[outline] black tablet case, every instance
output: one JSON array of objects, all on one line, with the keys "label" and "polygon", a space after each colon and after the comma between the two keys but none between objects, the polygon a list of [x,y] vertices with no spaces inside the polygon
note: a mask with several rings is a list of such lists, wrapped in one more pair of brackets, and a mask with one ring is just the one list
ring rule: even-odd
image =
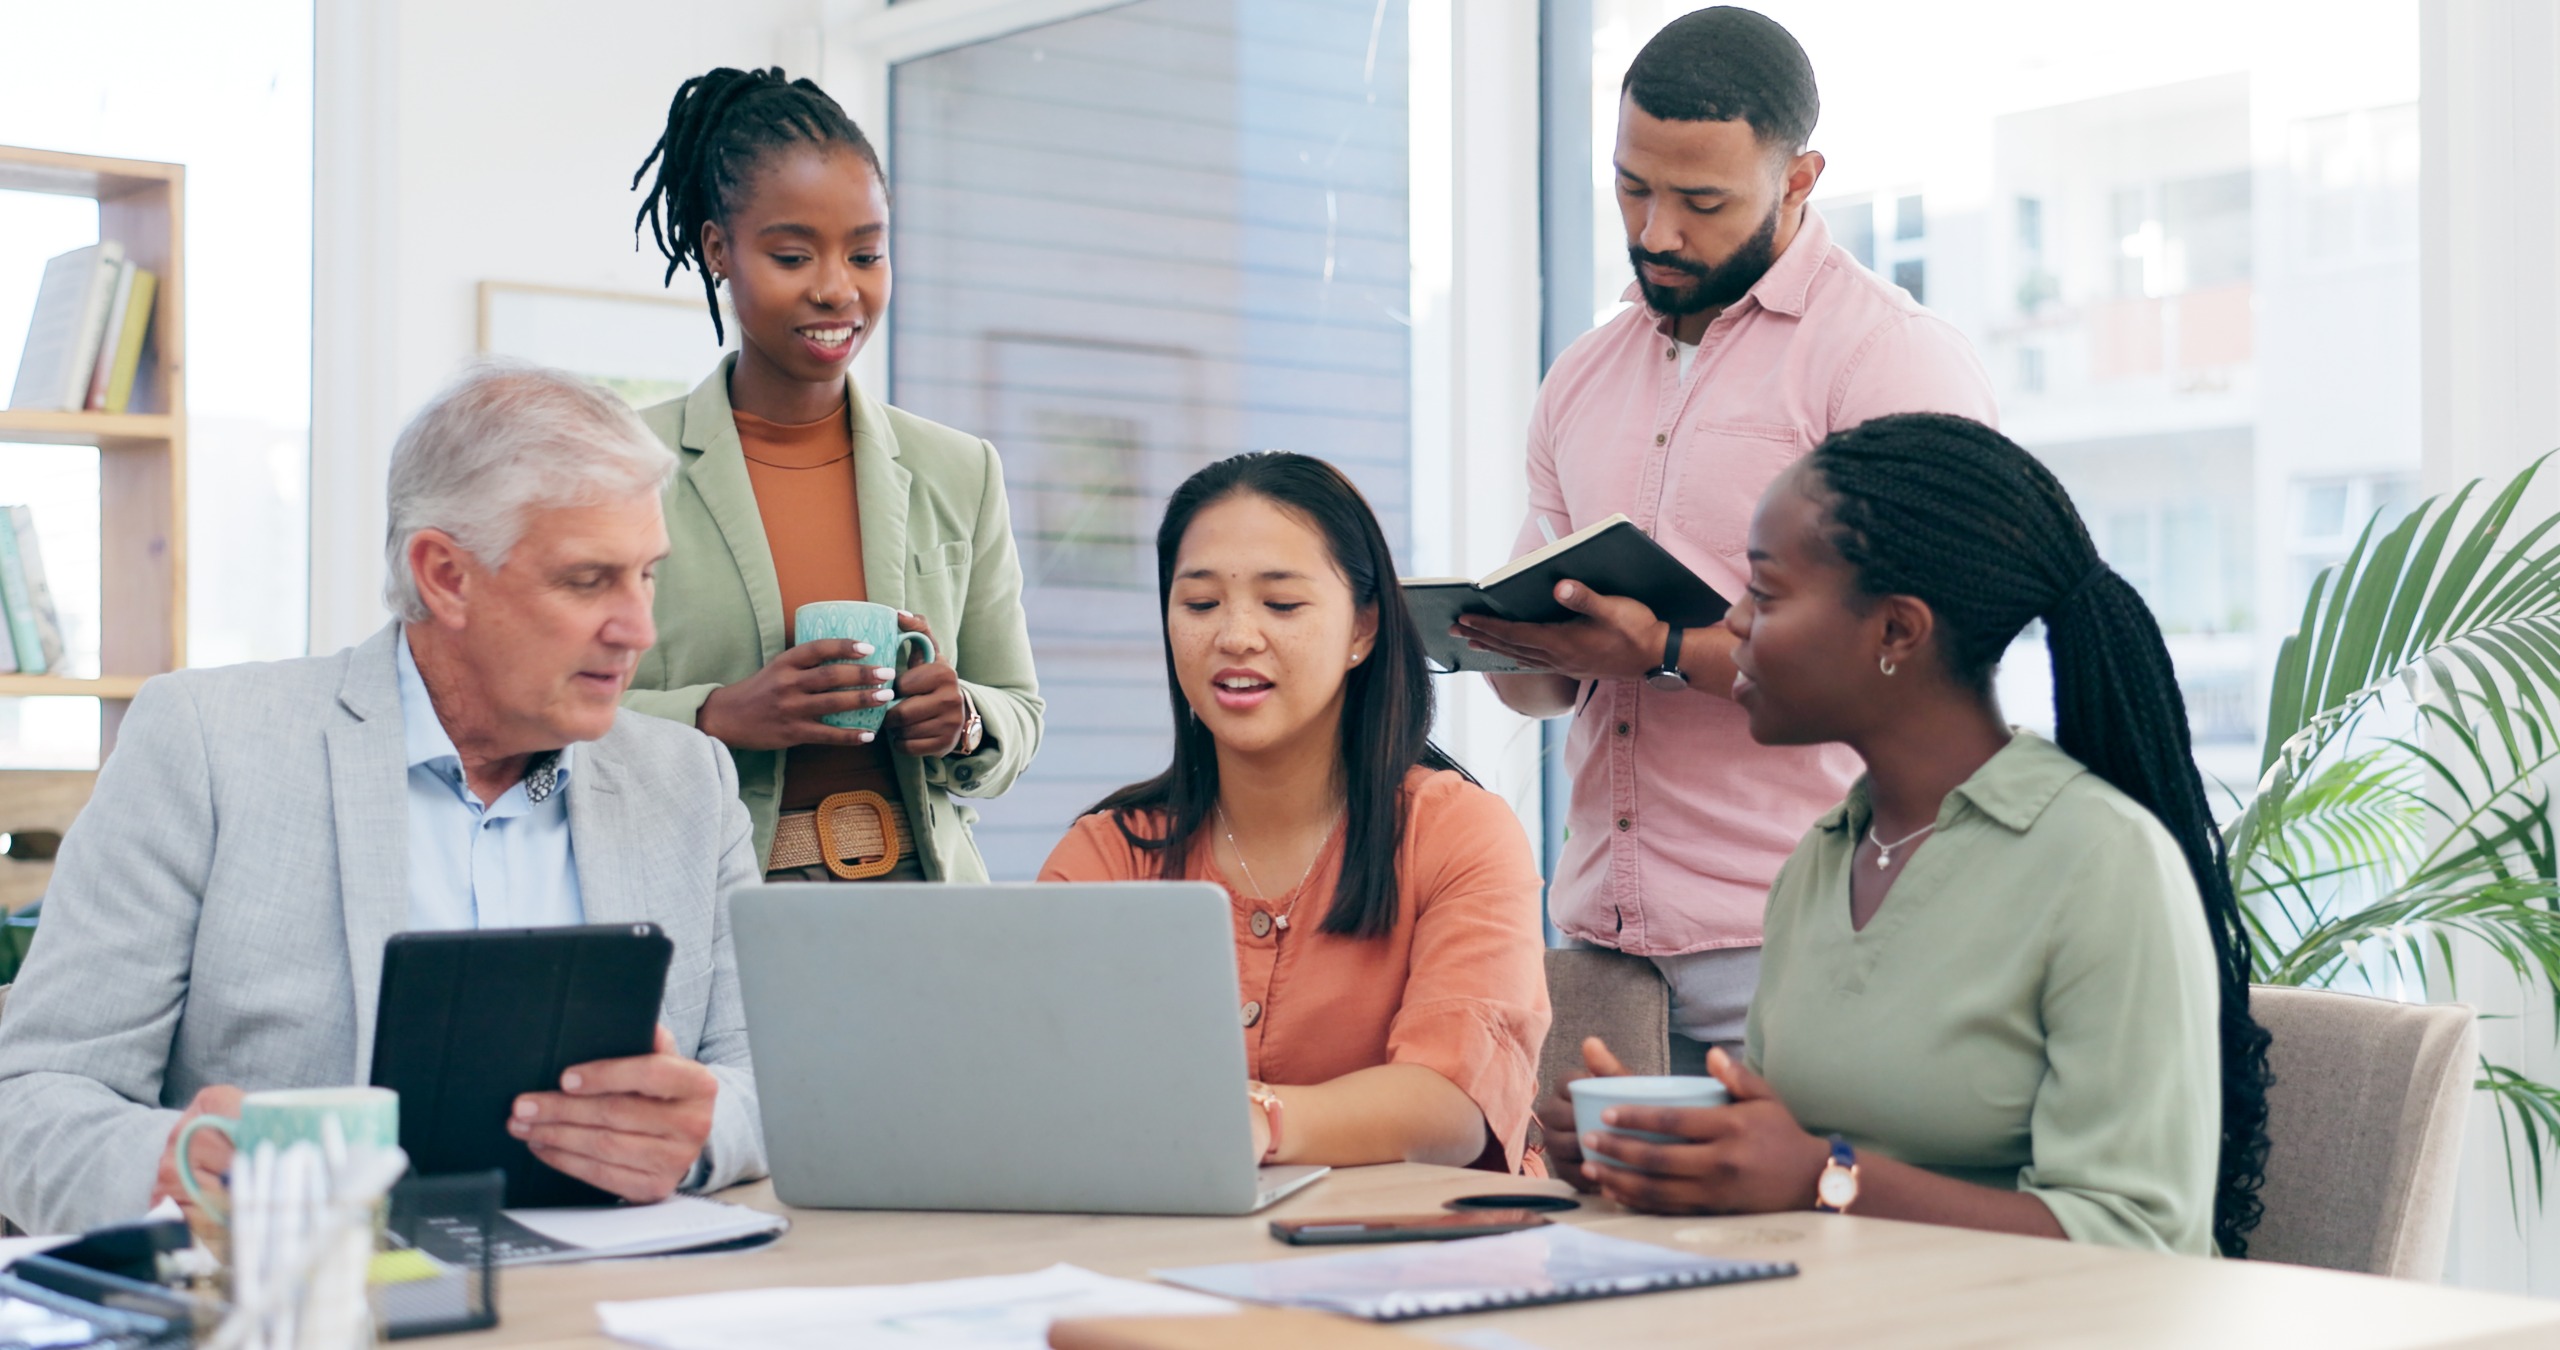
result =
[{"label": "black tablet case", "polygon": [[504,1126],[518,1094],[556,1089],[562,1072],[579,1063],[651,1053],[673,944],[654,924],[402,933],[386,943],[370,1081],[399,1093],[400,1144],[421,1176],[502,1168],[507,1177],[504,1204],[514,1208],[614,1204],[618,1197],[539,1162]]}]

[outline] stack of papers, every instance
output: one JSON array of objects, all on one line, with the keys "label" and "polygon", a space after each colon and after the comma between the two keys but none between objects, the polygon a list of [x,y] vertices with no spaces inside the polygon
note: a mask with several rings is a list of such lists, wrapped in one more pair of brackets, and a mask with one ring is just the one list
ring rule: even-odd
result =
[{"label": "stack of papers", "polygon": [[[679,1196],[651,1205],[503,1210],[494,1235],[496,1263],[501,1266],[522,1266],[735,1248],[766,1243],[789,1228],[787,1217],[696,1196]],[[477,1252],[435,1250],[435,1254],[466,1265],[475,1263]],[[421,1241],[433,1251],[438,1244]]]},{"label": "stack of papers", "polygon": [[1045,1350],[1051,1320],[1074,1317],[1233,1314],[1234,1303],[1142,1282],[1111,1278],[1073,1265],[1059,1264],[1039,1272],[905,1285],[760,1289],[639,1301],[600,1303],[597,1308],[603,1332],[619,1340],[659,1350],[726,1350],[751,1345],[767,1350],[920,1350],[924,1347],[966,1346],[974,1350]]}]

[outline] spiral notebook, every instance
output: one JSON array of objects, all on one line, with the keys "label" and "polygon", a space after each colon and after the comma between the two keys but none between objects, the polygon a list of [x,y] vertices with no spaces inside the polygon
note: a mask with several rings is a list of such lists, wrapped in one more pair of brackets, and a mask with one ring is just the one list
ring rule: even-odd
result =
[{"label": "spiral notebook", "polygon": [[1157,1279],[1186,1288],[1243,1301],[1326,1310],[1382,1322],[1619,1296],[1793,1276],[1798,1268],[1792,1263],[1725,1260],[1593,1233],[1561,1224],[1511,1234],[1308,1258],[1152,1271]]}]

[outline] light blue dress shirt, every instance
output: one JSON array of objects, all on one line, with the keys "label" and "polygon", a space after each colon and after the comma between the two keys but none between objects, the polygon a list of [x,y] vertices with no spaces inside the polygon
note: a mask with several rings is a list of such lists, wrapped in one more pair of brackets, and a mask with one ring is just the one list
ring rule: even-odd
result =
[{"label": "light blue dress shirt", "polygon": [[527,776],[486,807],[469,791],[457,752],[434,709],[403,632],[397,644],[397,668],[406,747],[410,881],[409,928],[417,931],[576,925],[585,921],[567,808],[567,786],[576,746],[563,748],[546,776],[540,758]]}]

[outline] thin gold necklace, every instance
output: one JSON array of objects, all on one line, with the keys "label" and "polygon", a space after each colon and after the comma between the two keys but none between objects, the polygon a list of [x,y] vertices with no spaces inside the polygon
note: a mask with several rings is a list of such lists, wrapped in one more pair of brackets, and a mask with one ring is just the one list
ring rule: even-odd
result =
[{"label": "thin gold necklace", "polygon": [[[1230,819],[1220,803],[1215,808],[1221,824],[1222,833],[1256,893],[1255,898],[1267,902],[1271,897],[1260,884],[1235,838]],[[1290,894],[1289,904],[1285,910],[1274,916],[1274,928],[1283,931],[1288,929],[1290,915],[1301,898],[1304,885],[1329,845],[1333,832],[1329,829],[1324,841],[1310,861]]]}]

